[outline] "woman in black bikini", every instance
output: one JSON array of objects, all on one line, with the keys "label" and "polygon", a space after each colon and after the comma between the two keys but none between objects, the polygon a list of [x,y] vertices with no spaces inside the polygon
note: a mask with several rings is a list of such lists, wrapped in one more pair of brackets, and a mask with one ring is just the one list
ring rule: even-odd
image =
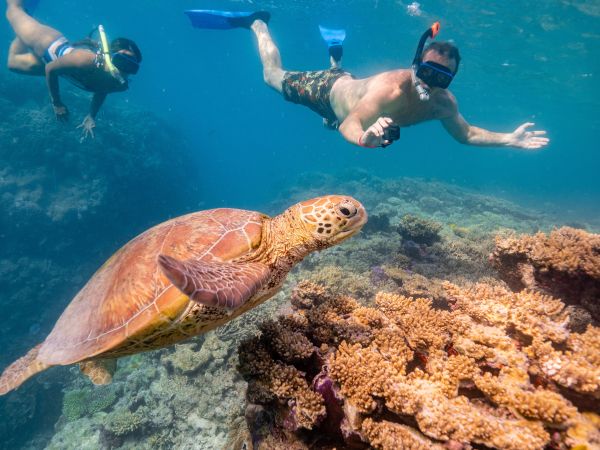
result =
[{"label": "woman in black bikini", "polygon": [[[80,43],[70,44],[66,38],[58,31],[37,21],[24,8],[24,0],[7,0],[6,16],[16,35],[10,46],[8,58],[8,69],[18,73],[46,77],[48,87],[55,114],[59,121],[66,121],[68,117],[68,108],[61,102],[58,77],[64,77],[82,89],[93,93],[89,113],[80,126],[83,130],[83,137],[92,136],[96,116],[108,93],[124,91],[128,88],[127,76],[137,73],[142,59],[141,52],[135,43],[129,39],[121,38],[112,41],[108,55],[102,52],[101,46],[89,39]],[[106,58],[110,58],[110,62],[106,64]]]}]

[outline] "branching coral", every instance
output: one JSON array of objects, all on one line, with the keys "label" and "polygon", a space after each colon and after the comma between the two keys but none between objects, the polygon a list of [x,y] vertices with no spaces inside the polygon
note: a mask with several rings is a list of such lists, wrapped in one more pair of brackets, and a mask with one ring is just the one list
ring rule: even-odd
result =
[{"label": "branching coral", "polygon": [[[298,428],[293,408],[312,392],[320,397],[309,409],[323,408],[303,427],[315,433],[298,435],[312,442],[325,436],[341,445],[367,445],[380,449],[463,448],[473,445],[512,450],[540,449],[551,443],[564,446],[569,441],[591,447],[600,444],[592,426],[596,417],[585,412],[588,404],[577,399],[596,396],[600,348],[600,331],[592,326],[583,334],[570,333],[565,326],[568,316],[562,302],[535,292],[512,293],[504,289],[479,284],[466,289],[446,283],[446,295],[452,302],[452,311],[435,310],[428,299],[414,299],[390,293],[378,293],[373,307],[361,306],[352,298],[333,295],[320,287],[305,283],[296,289],[295,297],[309,301],[296,302],[302,309],[294,314],[268,323],[261,338],[246,342],[240,349],[241,370],[252,386],[259,386],[263,393],[248,398],[276,410],[275,426],[287,430]],[[293,366],[282,361],[279,341],[274,346],[272,329],[288,328],[312,341],[316,354]]]},{"label": "branching coral", "polygon": [[540,233],[530,236],[526,235],[519,238],[497,238],[495,249],[491,256],[491,261],[511,288],[518,291],[524,288],[538,289],[560,298],[568,303],[581,304],[589,310],[596,320],[600,320],[600,235],[573,228],[563,227],[547,235]]},{"label": "branching coral", "polygon": [[301,428],[312,429],[325,415],[325,408],[323,399],[321,395],[311,390],[303,372],[292,366],[273,359],[264,343],[258,338],[253,338],[242,343],[240,347],[240,361],[239,370],[250,382],[248,394],[253,400],[266,403],[276,401],[281,409],[281,413],[288,428],[294,430]]}]

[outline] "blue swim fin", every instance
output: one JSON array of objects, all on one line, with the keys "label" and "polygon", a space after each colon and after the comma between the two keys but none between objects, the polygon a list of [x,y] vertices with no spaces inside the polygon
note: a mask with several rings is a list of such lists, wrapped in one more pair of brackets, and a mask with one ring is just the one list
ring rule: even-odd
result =
[{"label": "blue swim fin", "polygon": [[330,29],[319,25],[319,29],[322,37],[328,46],[329,54],[336,62],[340,61],[343,55],[343,43],[346,37],[346,31],[342,29]]},{"label": "blue swim fin", "polygon": [[270,17],[270,13],[266,11],[244,12],[240,12],[213,10],[188,10],[184,12],[190,19],[193,26],[197,28],[212,29],[216,29],[249,28],[255,20],[261,20],[268,24]]}]

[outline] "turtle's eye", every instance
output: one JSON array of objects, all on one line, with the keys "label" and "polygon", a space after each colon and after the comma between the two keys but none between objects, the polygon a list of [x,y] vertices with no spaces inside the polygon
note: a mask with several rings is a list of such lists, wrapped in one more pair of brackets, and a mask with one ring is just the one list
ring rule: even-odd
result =
[{"label": "turtle's eye", "polygon": [[342,217],[348,218],[352,218],[356,215],[358,211],[356,207],[352,203],[348,202],[344,202],[339,205],[337,209],[339,213]]}]

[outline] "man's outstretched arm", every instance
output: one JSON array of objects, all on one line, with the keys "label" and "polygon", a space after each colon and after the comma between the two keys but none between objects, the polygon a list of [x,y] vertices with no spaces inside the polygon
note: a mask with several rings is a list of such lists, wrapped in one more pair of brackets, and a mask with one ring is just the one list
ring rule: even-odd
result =
[{"label": "man's outstretched arm", "polygon": [[544,137],[546,131],[528,131],[527,129],[535,124],[531,123],[524,123],[511,133],[502,133],[492,132],[469,124],[456,109],[453,114],[448,117],[440,120],[444,127],[449,133],[453,137],[459,142],[470,145],[481,146],[505,146],[526,149],[537,149],[545,147],[549,142],[548,138]]}]

